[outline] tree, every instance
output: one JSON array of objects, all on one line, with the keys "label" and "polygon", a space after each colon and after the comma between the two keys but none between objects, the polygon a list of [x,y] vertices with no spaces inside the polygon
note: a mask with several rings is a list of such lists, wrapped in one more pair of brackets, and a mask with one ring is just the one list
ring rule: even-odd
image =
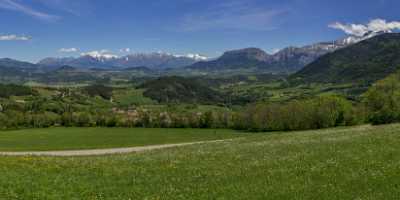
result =
[{"label": "tree", "polygon": [[364,102],[366,106],[368,113],[368,118],[371,123],[376,124],[384,124],[396,122],[400,122],[400,73],[396,73],[378,82],[369,89],[364,95]]},{"label": "tree", "polygon": [[343,98],[336,96],[322,96],[304,100],[297,100],[285,103],[262,103],[255,105],[251,105],[245,110],[234,117],[235,128],[240,129],[244,129],[252,131],[283,131],[300,130],[325,128],[343,125],[346,125],[346,119],[352,120],[351,114],[352,104]]},{"label": "tree", "polygon": [[204,113],[201,117],[200,128],[212,128],[214,124],[214,120],[213,113],[210,111],[208,111]]}]

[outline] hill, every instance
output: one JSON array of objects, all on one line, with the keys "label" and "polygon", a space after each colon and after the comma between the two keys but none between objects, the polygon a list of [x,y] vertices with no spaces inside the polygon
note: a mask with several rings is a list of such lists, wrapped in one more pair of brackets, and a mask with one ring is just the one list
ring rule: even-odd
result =
[{"label": "hill", "polygon": [[58,72],[71,72],[79,70],[77,68],[66,65],[63,66],[56,70]]},{"label": "hill", "polygon": [[146,74],[152,74],[158,72],[156,71],[144,66],[140,66],[138,67],[129,67],[121,70],[121,71],[126,72],[142,72]]},{"label": "hill", "polygon": [[31,88],[25,86],[10,84],[4,85],[6,84],[0,84],[0,98],[8,98],[11,96],[18,96],[33,95],[37,93]]},{"label": "hill", "polygon": [[92,97],[99,96],[103,98],[108,100],[112,99],[112,95],[113,89],[114,88],[103,85],[99,84],[95,84],[93,85],[87,86],[83,88],[84,92],[88,94],[88,95]]},{"label": "hill", "polygon": [[290,77],[291,80],[295,82],[304,82],[308,83],[312,82],[327,83],[370,83],[383,78],[394,72],[400,68],[400,33],[390,33],[380,35],[328,54],[318,59]]},{"label": "hill", "polygon": [[20,76],[18,77],[23,77],[27,76],[27,72],[26,74],[23,70],[11,67],[7,67],[3,66],[0,65],[0,78],[2,79],[11,77],[15,77]]},{"label": "hill", "polygon": [[199,82],[192,79],[182,78],[184,77],[171,76],[173,77],[162,77],[155,80],[149,81],[138,87],[145,89],[144,96],[148,97],[159,102],[166,103],[198,103],[205,104],[222,102],[223,100],[222,95],[216,91],[204,85]]},{"label": "hill", "polygon": [[37,69],[38,66],[34,64],[28,62],[20,61],[8,58],[4,58],[0,59],[0,66],[2,66],[10,68],[24,69],[28,70],[32,70]]}]

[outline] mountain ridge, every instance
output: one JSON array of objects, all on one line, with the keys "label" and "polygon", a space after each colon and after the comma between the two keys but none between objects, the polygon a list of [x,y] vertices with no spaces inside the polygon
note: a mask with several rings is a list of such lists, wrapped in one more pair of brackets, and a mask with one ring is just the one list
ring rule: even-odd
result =
[{"label": "mountain ridge", "polygon": [[357,43],[384,33],[385,32],[371,32],[361,36],[350,36],[329,42],[321,42],[300,47],[287,47],[273,54],[269,54],[258,48],[248,48],[230,51],[225,52],[222,56],[212,61],[199,62],[187,67],[187,69],[203,71],[208,71],[229,70],[243,68],[255,68],[255,70],[278,73],[292,73],[297,71],[324,55]]},{"label": "mountain ridge", "polygon": [[291,81],[296,82],[310,83],[314,82],[325,83],[344,83],[357,82],[370,83],[383,78],[390,74],[395,72],[400,69],[400,47],[400,33],[386,33],[368,39],[331,53],[325,55],[305,67],[290,77]]},{"label": "mountain ridge", "polygon": [[145,66],[154,69],[160,70],[168,68],[177,68],[186,66],[194,63],[200,60],[205,60],[207,58],[198,54],[176,55],[165,53],[161,53],[143,53],[131,54],[124,56],[119,57],[115,56],[103,56],[99,54],[94,55],[90,54],[85,54],[81,56],[76,58],[72,57],[64,58],[46,58],[38,62],[38,65],[56,68],[65,65],[82,68],[121,68],[136,67]]},{"label": "mountain ridge", "polygon": [[44,71],[48,71],[55,70],[63,66],[69,66],[86,70],[91,69],[120,70],[125,68],[146,67],[152,70],[163,71],[177,70],[180,71],[196,71],[210,73],[236,70],[240,72],[240,70],[247,70],[252,72],[284,73],[288,74],[295,73],[322,56],[340,49],[374,37],[386,33],[384,32],[370,32],[362,36],[350,36],[329,42],[322,42],[300,47],[287,47],[273,54],[269,54],[259,48],[253,47],[227,51],[220,57],[212,59],[197,54],[177,55],[159,52],[153,53],[139,53],[122,56],[117,56],[109,54],[104,55],[100,52],[93,52],[77,57],[45,58],[35,64],[6,58],[0,60],[0,66],[21,68],[23,70],[29,70],[36,69]]}]

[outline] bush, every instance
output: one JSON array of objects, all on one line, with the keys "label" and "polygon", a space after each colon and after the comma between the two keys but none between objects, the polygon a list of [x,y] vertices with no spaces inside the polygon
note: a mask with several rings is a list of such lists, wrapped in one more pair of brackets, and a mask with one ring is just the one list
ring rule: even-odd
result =
[{"label": "bush", "polygon": [[364,95],[364,102],[366,106],[368,114],[368,119],[371,123],[376,124],[385,124],[389,123],[400,122],[400,73],[396,73],[383,80],[378,82],[367,91]]},{"label": "bush", "polygon": [[89,127],[93,125],[91,124],[94,124],[91,117],[88,113],[77,113],[79,114],[75,114],[74,117],[75,120],[74,124],[79,127]]}]

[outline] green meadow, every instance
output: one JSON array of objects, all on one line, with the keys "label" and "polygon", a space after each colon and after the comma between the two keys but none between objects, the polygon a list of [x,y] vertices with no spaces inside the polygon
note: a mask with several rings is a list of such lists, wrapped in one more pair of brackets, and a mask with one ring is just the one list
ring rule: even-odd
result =
[{"label": "green meadow", "polygon": [[92,149],[112,148],[131,147],[153,145],[181,143],[201,141],[218,140],[239,137],[245,135],[243,133],[231,130],[223,129],[179,129],[123,128],[69,128],[59,127],[61,128],[26,129],[11,131],[0,131],[0,151],[35,151],[58,150],[69,150]]},{"label": "green meadow", "polygon": [[[397,199],[400,195],[400,124],[381,126],[364,126],[284,133],[251,134],[224,142],[203,144],[122,155],[88,157],[0,157],[0,198],[5,199],[177,199],[315,199]],[[12,136],[24,138],[24,131],[1,133]],[[48,134],[59,134],[66,129],[48,129]],[[91,139],[96,140],[96,132],[102,134],[100,130],[93,129]],[[0,147],[13,150],[12,146],[4,147],[4,134]],[[37,134],[25,130],[26,137]],[[49,143],[47,148],[61,147],[62,143],[51,147]],[[46,135],[44,130],[37,130],[38,134]],[[216,139],[205,135],[202,139]],[[29,142],[24,149],[31,149]],[[176,131],[171,129],[169,135]],[[87,143],[93,145],[88,138]],[[183,141],[180,139],[169,142]],[[57,141],[53,138],[47,141]],[[115,143],[127,144],[120,141]],[[207,132],[212,135],[214,131]]]}]

